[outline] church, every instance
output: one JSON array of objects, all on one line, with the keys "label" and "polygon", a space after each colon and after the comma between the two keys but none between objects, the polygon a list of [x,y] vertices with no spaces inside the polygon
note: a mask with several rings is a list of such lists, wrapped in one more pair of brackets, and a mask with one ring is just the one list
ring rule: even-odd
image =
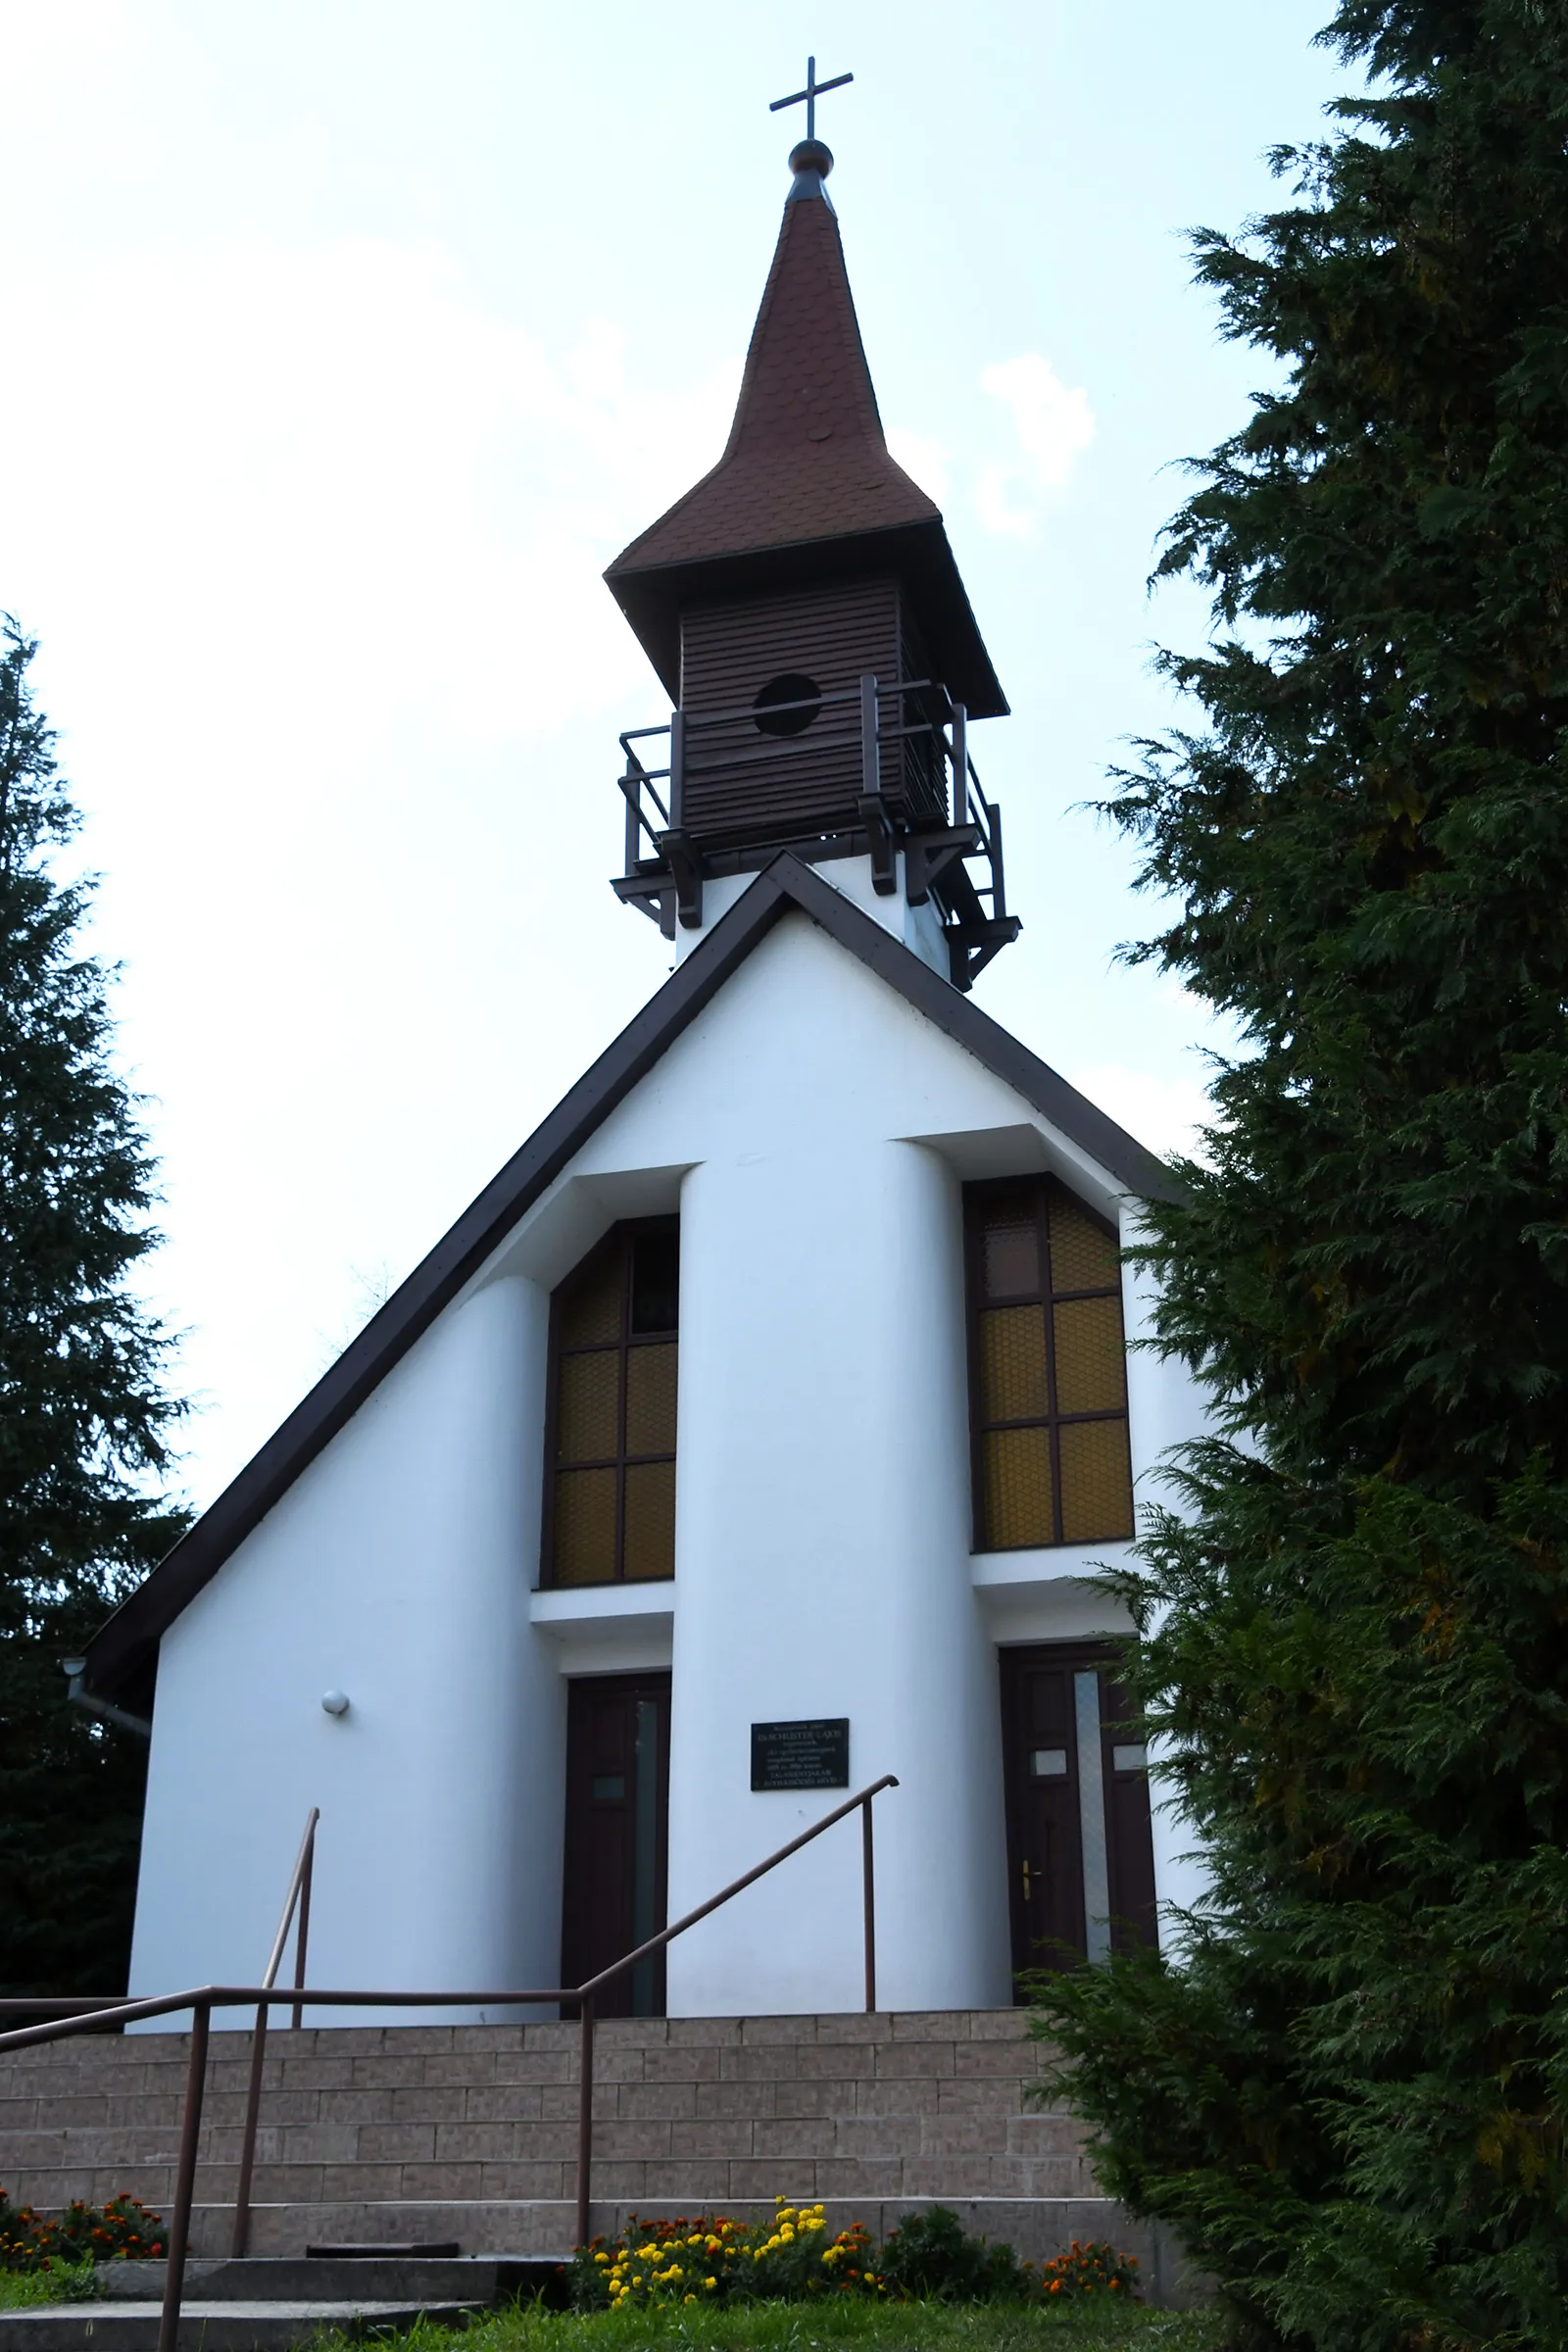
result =
[{"label": "church", "polygon": [[[728,442],[715,466],[617,558],[606,576],[671,715],[622,735],[620,901],[656,927],[671,974],[90,1646],[82,1692],[152,1723],[131,1991],[257,1982],[307,1812],[320,1808],[309,1947],[313,1985],[448,1990],[579,1984],[883,1775],[874,1820],[879,2008],[897,2013],[1008,2009],[1020,1969],[1097,1961],[1192,1895],[1191,1834],[1161,1801],[1117,1671],[1127,1621],[1094,1580],[1126,1557],[1164,1452],[1201,1424],[1191,1381],[1146,1349],[1150,1296],[1119,1254],[1170,1179],[1145,1149],[980,1008],[974,985],[1019,933],[1004,870],[1002,815],[979,782],[974,730],[1008,711],[938,510],[888,453],[827,185],[833,159],[811,125],[789,159],[792,178]],[[849,2011],[861,2004],[860,1839],[846,1822],[606,1991],[605,2013],[716,2019]]]}]

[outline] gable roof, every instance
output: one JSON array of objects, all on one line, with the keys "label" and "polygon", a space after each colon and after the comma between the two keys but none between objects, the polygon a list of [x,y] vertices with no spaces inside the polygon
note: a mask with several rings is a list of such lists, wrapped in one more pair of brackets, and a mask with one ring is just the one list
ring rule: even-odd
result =
[{"label": "gable roof", "polygon": [[717,465],[619,555],[604,574],[672,699],[679,703],[679,608],[699,599],[876,569],[900,573],[919,611],[937,671],[973,717],[1004,715],[1008,709],[974,619],[936,504],[905,472],[888,450],[849,283],[837,220],[821,183],[832,157],[820,143],[803,143],[790,158],[797,171],[752,337],[730,436]]},{"label": "gable roof", "polygon": [[162,1635],[447,1306],[615,1107],[628,1096],[786,912],[801,910],[1136,1196],[1172,1199],[1174,1182],[1161,1163],[1093,1103],[805,862],[785,852],[771,861],[466,1209],[247,1465],[95,1636],[86,1652],[85,1690],[110,1698],[147,1670]]}]

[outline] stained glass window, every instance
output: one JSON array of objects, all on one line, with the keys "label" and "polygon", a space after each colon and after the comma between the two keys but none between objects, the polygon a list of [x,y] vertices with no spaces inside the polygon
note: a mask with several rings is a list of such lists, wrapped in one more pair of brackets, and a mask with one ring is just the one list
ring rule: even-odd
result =
[{"label": "stained glass window", "polygon": [[544,1581],[558,1586],[661,1579],[673,1575],[678,1308],[678,1223],[672,1218],[616,1227],[557,1290],[553,1299]]},{"label": "stained glass window", "polygon": [[1060,1183],[1045,1178],[975,1185],[966,1189],[976,1546],[985,1550],[1113,1540],[1133,1534],[1133,1512],[1118,1248],[1113,1231]]}]

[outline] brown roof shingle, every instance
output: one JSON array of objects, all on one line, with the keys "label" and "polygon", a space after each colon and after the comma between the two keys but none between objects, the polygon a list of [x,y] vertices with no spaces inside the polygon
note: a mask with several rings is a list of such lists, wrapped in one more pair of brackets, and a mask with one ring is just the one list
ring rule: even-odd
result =
[{"label": "brown roof shingle", "polygon": [[975,717],[1004,714],[1008,709],[972,614],[937,508],[888,452],[851,292],[837,220],[820,181],[832,159],[824,148],[806,146],[792,156],[797,172],[753,334],[730,436],[717,465],[617,557],[604,574],[673,700],[679,695],[679,612],[683,603],[760,587],[875,569],[900,573],[914,602],[935,669]]},{"label": "brown roof shingle", "polygon": [[750,347],[730,438],[716,466],[616,559],[606,577],[777,546],[940,519],[940,511],[888,453],[848,279],[837,219],[823,196],[788,202]]}]

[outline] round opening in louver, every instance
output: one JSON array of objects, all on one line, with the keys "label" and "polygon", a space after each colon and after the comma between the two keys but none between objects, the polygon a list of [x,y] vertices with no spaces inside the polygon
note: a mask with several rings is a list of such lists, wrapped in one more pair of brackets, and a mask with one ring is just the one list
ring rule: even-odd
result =
[{"label": "round opening in louver", "polygon": [[803,732],[818,716],[821,707],[821,691],[815,681],[801,673],[784,673],[770,680],[756,697],[753,708],[760,731],[776,736],[792,736]]}]

